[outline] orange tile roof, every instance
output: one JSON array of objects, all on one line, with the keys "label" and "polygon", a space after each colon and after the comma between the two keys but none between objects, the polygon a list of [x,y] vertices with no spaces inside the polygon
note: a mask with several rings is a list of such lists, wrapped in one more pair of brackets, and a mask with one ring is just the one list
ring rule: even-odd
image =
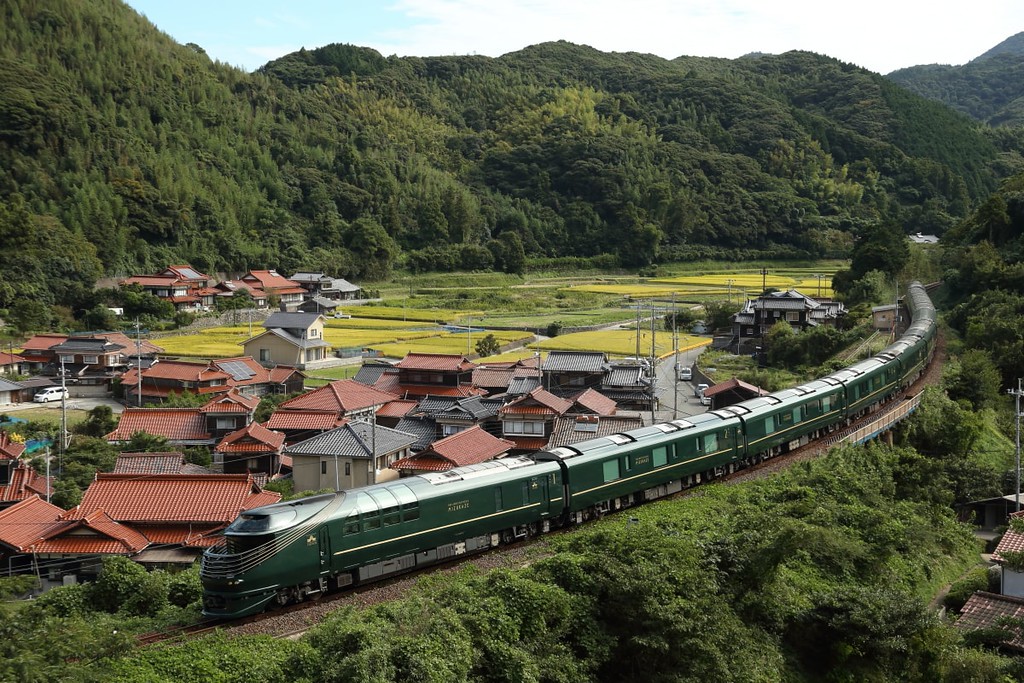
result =
[{"label": "orange tile roof", "polygon": [[251,282],[250,277],[258,281],[260,287],[269,292],[273,290],[279,293],[287,293],[280,290],[287,289],[298,289],[299,293],[306,291],[294,281],[288,279],[282,276],[273,270],[253,270],[241,279],[245,283]]},{"label": "orange tile roof", "polygon": [[385,404],[397,398],[394,394],[383,392],[351,379],[335,380],[322,387],[280,403],[279,409],[286,410],[298,409],[333,410],[341,414]]},{"label": "orange tile roof", "polygon": [[0,430],[0,460],[17,460],[24,453],[26,446],[22,443],[12,440],[9,434],[5,431]]},{"label": "orange tile roof", "polygon": [[[1024,599],[1011,596],[995,594],[979,591],[972,595],[962,609],[960,617],[955,623],[958,628],[969,631],[985,628],[999,627],[1001,621],[1005,618],[1016,620],[1024,619]],[[1024,650],[1024,635],[1019,627],[1009,626],[1003,626],[1011,636],[1004,644],[1010,648],[1019,652]]]},{"label": "orange tile roof", "polygon": [[285,435],[279,432],[270,430],[258,423],[253,422],[245,427],[225,436],[215,448],[215,452],[228,453],[276,452],[284,445]]},{"label": "orange tile roof", "polygon": [[461,355],[408,353],[395,367],[403,369],[416,369],[442,371],[470,371],[478,366]]},{"label": "orange tile roof", "polygon": [[573,403],[582,407],[598,415],[614,415],[617,409],[617,405],[615,401],[605,396],[592,388],[588,388],[576,396],[572,399]]},{"label": "orange tile roof", "polygon": [[208,441],[212,439],[206,428],[206,420],[199,408],[126,408],[122,413],[116,429],[103,438],[109,442],[129,441],[135,433],[140,432],[163,437],[173,442]]},{"label": "orange tile roof", "polygon": [[37,334],[25,341],[21,346],[23,351],[38,351],[47,350],[58,344],[62,343],[68,339],[68,335],[50,334]]},{"label": "orange tile roof", "polygon": [[[471,427],[434,442],[427,449],[413,456],[399,460],[392,464],[392,469],[430,469],[435,470],[474,464],[492,459],[506,453],[517,445],[511,441],[495,437],[482,429],[479,425]],[[448,463],[447,467],[438,468],[439,463],[432,463],[428,461],[440,459]],[[432,467],[426,467],[426,465],[431,463]]]},{"label": "orange tile roof", "polygon": [[83,517],[97,510],[103,510],[120,522],[149,523],[198,522],[230,522],[243,510],[253,507],[253,500],[269,499],[262,493],[269,493],[269,497],[279,500],[280,494],[259,491],[250,475],[190,475],[176,474],[154,475],[137,475],[97,473],[96,478],[83,495],[82,503],[73,512],[72,518]]},{"label": "orange tile roof", "polygon": [[[456,387],[437,385],[417,385],[396,383],[390,391],[404,397],[418,397],[422,398],[428,396],[463,398],[474,396],[484,396],[487,392],[483,389],[466,385],[460,385]],[[380,388],[382,382],[378,381],[373,387]],[[384,380],[385,376],[380,379]]]},{"label": "orange tile roof", "polygon": [[548,437],[532,437],[514,436],[508,435],[508,439],[514,442],[518,450],[528,450],[533,451],[540,450],[546,447],[548,441]]},{"label": "orange tile roof", "polygon": [[34,469],[24,464],[20,464],[12,469],[9,483],[5,486],[0,486],[0,502],[20,501],[37,494],[45,498],[50,492],[50,481],[44,476],[39,475]]},{"label": "orange tile roof", "polygon": [[543,414],[562,415],[572,406],[572,402],[554,395],[542,388],[538,387],[531,392],[512,401],[499,409],[499,414],[506,415],[532,415]]},{"label": "orange tile roof", "polygon": [[[992,555],[993,560],[1003,563],[1004,559],[1001,555],[1002,552],[1019,552],[1024,551],[1024,534],[1016,532],[1012,528],[1008,528],[1000,540]],[[1010,517],[1019,517],[1024,515],[1024,511],[1010,514]]]},{"label": "orange tile roof", "polygon": [[0,365],[9,365],[26,361],[24,358],[18,355],[5,352],[0,352]]},{"label": "orange tile roof", "polygon": [[485,387],[494,389],[507,388],[514,372],[513,368],[477,368],[473,370],[472,377],[473,384],[480,387]]},{"label": "orange tile roof", "polygon": [[86,515],[76,516],[77,507],[65,514],[62,525],[56,526],[47,531],[46,538],[31,545],[30,550],[36,553],[59,554],[134,554],[149,545],[149,541],[144,535],[128,526],[119,523],[103,510],[96,510]]},{"label": "orange tile roof", "polygon": [[134,529],[143,534],[151,543],[164,545],[171,544],[193,545],[205,537],[222,529],[225,525],[221,523],[204,525],[191,523],[186,524],[142,525],[131,525]]},{"label": "orange tile roof", "polygon": [[43,538],[50,529],[61,523],[61,517],[66,511],[45,501],[37,495],[33,495],[7,508],[0,511],[0,542],[21,553],[35,542]]},{"label": "orange tile roof", "polygon": [[381,407],[376,414],[379,417],[403,417],[419,403],[414,400],[406,400],[399,399],[390,402]]},{"label": "orange tile roof", "polygon": [[338,417],[337,413],[333,411],[299,410],[276,410],[264,425],[270,430],[308,430],[325,431],[342,425],[346,420]]},{"label": "orange tile roof", "polygon": [[167,474],[180,473],[185,462],[183,452],[143,452],[139,453],[123,452],[118,455],[114,468],[114,473],[131,474]]},{"label": "orange tile roof", "polygon": [[259,397],[244,394],[234,389],[232,389],[222,395],[216,396],[199,408],[202,413],[249,413],[253,412],[258,408],[260,401]]},{"label": "orange tile roof", "polygon": [[[211,368],[208,363],[199,363],[186,361],[166,360],[161,360],[142,371],[144,383],[147,379],[160,380],[169,380],[199,382],[210,382],[216,380],[222,380],[227,381],[231,376],[217,368]],[[124,375],[127,379],[128,370]]]},{"label": "orange tile roof", "polygon": [[286,382],[292,375],[296,374],[305,375],[299,370],[291,366],[284,366],[283,365],[272,368],[269,372],[271,382],[280,384]]}]

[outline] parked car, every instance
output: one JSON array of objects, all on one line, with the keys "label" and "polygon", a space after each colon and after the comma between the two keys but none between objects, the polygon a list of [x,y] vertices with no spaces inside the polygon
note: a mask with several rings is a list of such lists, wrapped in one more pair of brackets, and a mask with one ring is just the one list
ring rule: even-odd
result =
[{"label": "parked car", "polygon": [[703,398],[704,391],[709,388],[709,385],[705,383],[700,383],[695,387],[694,391],[694,395],[699,398]]},{"label": "parked car", "polygon": [[68,394],[66,389],[61,387],[47,387],[40,390],[34,395],[33,402],[42,403],[53,401],[57,401],[68,398]]},{"label": "parked car", "polygon": [[678,377],[680,381],[692,381],[692,368],[689,366],[681,366],[678,373]]}]

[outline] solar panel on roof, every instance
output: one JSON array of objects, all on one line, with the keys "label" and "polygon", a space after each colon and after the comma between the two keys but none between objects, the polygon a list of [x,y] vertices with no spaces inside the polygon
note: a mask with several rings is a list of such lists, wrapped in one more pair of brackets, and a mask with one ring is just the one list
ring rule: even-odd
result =
[{"label": "solar panel on roof", "polygon": [[222,370],[232,375],[233,379],[237,381],[242,381],[250,379],[255,376],[255,372],[247,365],[243,362],[239,361],[230,361],[218,365]]}]

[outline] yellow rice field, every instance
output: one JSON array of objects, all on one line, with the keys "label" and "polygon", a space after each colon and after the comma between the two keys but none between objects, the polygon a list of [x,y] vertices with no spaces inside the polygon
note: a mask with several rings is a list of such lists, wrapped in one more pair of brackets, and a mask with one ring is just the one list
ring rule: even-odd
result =
[{"label": "yellow rice field", "polygon": [[493,334],[501,345],[507,344],[532,337],[531,333],[518,331],[489,331],[485,332],[474,332],[471,337],[464,334],[445,333],[427,338],[409,339],[393,343],[375,344],[369,347],[388,357],[401,358],[410,353],[464,354],[469,355],[475,353],[475,344],[487,334]]},{"label": "yellow rice field", "polygon": [[407,321],[431,322],[444,321],[455,321],[474,316],[478,317],[485,314],[480,311],[467,311],[448,309],[422,309],[367,305],[367,306],[352,307],[346,311],[354,316],[358,315],[359,318],[371,318]]},{"label": "yellow rice field", "polygon": [[[571,333],[527,345],[532,349],[571,351],[588,351],[603,352],[613,356],[635,356],[637,346],[637,330],[625,330],[617,329],[586,332]],[[666,332],[654,334],[654,355],[659,356],[672,352],[672,334]],[[710,343],[710,338],[691,335],[679,335],[678,349],[701,343]],[[651,331],[640,330],[640,356],[651,356]]]}]

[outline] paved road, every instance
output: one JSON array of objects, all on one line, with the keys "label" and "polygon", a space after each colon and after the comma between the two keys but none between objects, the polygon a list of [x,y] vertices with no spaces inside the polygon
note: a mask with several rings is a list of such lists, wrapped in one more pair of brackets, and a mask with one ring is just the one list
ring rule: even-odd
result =
[{"label": "paved road", "polygon": [[660,422],[681,418],[707,411],[708,407],[700,404],[693,392],[694,384],[677,380],[676,366],[690,366],[705,347],[702,347],[677,354],[675,358],[671,357],[666,358],[657,364],[656,371],[658,384],[657,389],[657,395],[659,399],[659,407],[655,412],[655,418]]},{"label": "paved road", "polygon": [[[87,411],[100,405],[109,405],[115,414],[121,413],[124,409],[124,405],[116,400],[108,398],[83,398],[69,398],[66,402],[67,409],[83,410]],[[46,403],[25,402],[0,406],[0,413],[17,411],[34,408],[40,408],[52,410],[58,415],[61,408],[60,400]]]}]

